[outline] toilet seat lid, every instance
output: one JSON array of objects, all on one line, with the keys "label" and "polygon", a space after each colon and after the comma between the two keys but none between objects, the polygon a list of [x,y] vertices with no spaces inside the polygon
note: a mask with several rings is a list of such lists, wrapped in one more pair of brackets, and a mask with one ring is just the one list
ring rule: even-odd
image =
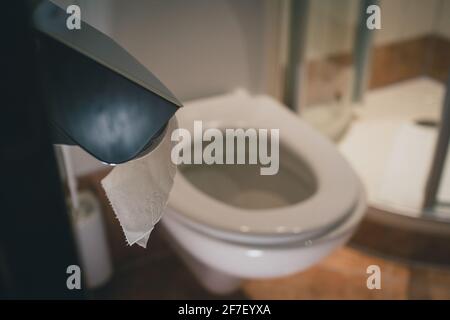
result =
[{"label": "toilet seat lid", "polygon": [[179,214],[189,225],[207,231],[215,230],[220,234],[229,233],[252,236],[299,238],[311,238],[334,227],[343,221],[351,214],[357,203],[358,195],[358,181],[352,169],[333,144],[293,113],[273,99],[265,96],[252,97],[247,94],[241,92],[234,94],[186,104],[186,107],[177,113],[180,128],[192,130],[194,120],[201,120],[210,127],[227,128],[280,128],[280,144],[284,145],[310,167],[317,181],[317,190],[313,195],[301,202],[289,206],[259,210],[239,208],[222,202],[206,194],[194,186],[179,172],[175,178],[168,205],[171,210]]}]

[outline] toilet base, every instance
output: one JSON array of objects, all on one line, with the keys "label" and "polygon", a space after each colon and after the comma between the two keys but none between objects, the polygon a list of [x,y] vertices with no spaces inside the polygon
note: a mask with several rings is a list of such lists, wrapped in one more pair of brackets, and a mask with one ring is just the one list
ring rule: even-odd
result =
[{"label": "toilet base", "polygon": [[171,246],[189,269],[191,271],[202,286],[204,288],[211,293],[218,295],[227,295],[237,291],[240,287],[242,279],[236,277],[222,272],[206,265],[194,257],[180,246],[178,244],[165,227],[164,226],[165,231],[164,233],[166,237],[171,238],[169,242]]},{"label": "toilet base", "polygon": [[238,289],[243,279],[264,279],[281,277],[303,271],[319,262],[335,250],[344,245],[353,234],[359,222],[364,215],[366,208],[365,196],[362,194],[354,211],[347,221],[318,239],[313,239],[310,243],[300,242],[289,243],[285,245],[271,246],[254,245],[225,241],[219,238],[207,235],[181,222],[178,217],[179,214],[168,206],[162,219],[161,224],[171,245],[203,286],[209,291],[216,294],[228,294]]}]

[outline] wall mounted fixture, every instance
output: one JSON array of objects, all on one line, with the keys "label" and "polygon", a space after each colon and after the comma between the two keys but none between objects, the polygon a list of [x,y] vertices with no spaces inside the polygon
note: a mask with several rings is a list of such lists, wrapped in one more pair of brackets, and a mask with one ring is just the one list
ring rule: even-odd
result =
[{"label": "wall mounted fixture", "polygon": [[69,15],[63,9],[48,1],[41,1],[34,10],[33,20],[36,31],[37,54],[45,103],[48,107],[54,143],[59,144],[78,145],[99,160],[109,164],[119,164],[143,155],[151,151],[162,138],[167,123],[181,104],[175,97],[155,76],[119,45],[110,38],[85,22],[81,22],[81,28],[71,30],[65,25]]}]

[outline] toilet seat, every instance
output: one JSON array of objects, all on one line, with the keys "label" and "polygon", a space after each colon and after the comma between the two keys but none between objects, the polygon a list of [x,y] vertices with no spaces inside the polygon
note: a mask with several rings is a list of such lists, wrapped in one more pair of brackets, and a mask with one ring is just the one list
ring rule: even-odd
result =
[{"label": "toilet seat", "polygon": [[301,158],[311,169],[317,179],[317,190],[312,196],[303,201],[293,205],[285,207],[257,210],[238,208],[226,204],[207,195],[195,187],[181,174],[177,173],[169,200],[168,209],[175,212],[178,219],[191,227],[214,236],[235,241],[256,242],[260,243],[267,242],[273,243],[313,239],[342,223],[353,211],[358,202],[358,181],[350,167],[331,142],[327,140],[285,107],[271,98],[264,96],[253,97],[241,92],[229,95],[190,103],[176,113],[180,127],[193,131],[193,120],[202,120],[205,126],[224,128],[280,128],[280,144],[284,144],[294,154]]}]

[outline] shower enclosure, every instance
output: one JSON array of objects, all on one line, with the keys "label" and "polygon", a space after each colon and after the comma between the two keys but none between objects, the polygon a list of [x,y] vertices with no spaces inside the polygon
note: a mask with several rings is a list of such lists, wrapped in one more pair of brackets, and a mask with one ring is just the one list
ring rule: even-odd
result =
[{"label": "shower enclosure", "polygon": [[309,122],[333,140],[337,140],[343,133],[351,120],[351,101],[354,70],[354,58],[355,32],[358,22],[359,0],[342,0],[338,1],[328,0],[301,0],[291,2],[289,54],[289,65],[286,82],[285,103],[290,106]]},{"label": "shower enclosure", "polygon": [[[371,208],[355,242],[392,256],[450,265],[450,162],[448,150],[450,130],[450,84],[448,79],[450,68],[450,0],[344,0],[340,1],[322,0],[292,1],[290,29],[289,70],[286,80],[285,102],[310,123],[334,141],[365,182]],[[372,4],[380,9],[381,29],[369,31],[366,22],[371,13],[366,10]]]}]

